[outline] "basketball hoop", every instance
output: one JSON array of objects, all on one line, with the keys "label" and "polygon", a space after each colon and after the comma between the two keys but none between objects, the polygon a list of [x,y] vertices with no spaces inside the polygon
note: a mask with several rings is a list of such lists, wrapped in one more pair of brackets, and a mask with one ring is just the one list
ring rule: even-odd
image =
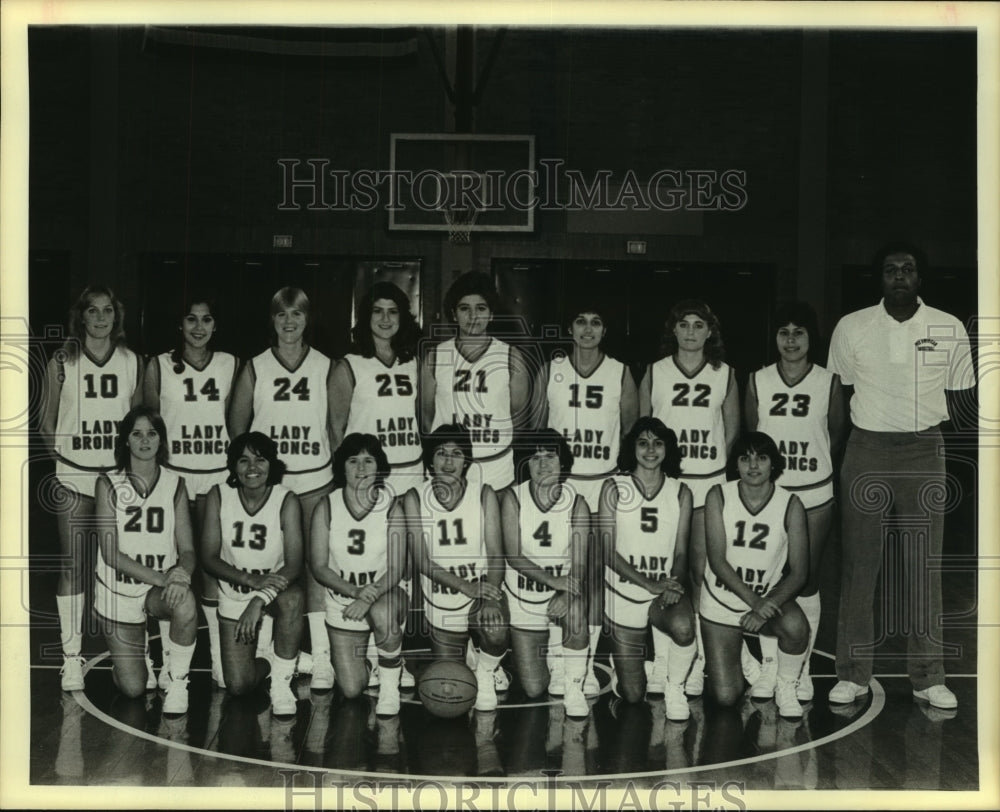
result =
[{"label": "basketball hoop", "polygon": [[480,211],[473,205],[467,206],[446,206],[442,208],[445,219],[448,226],[449,240],[452,244],[469,244],[471,239],[471,233]]}]

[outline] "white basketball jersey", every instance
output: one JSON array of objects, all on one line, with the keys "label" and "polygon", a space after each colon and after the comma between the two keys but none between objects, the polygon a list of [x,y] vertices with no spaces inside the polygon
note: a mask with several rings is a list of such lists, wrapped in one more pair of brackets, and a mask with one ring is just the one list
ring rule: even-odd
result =
[{"label": "white basketball jersey", "polygon": [[[218,486],[220,497],[221,560],[245,572],[256,574],[265,574],[281,569],[284,565],[284,540],[281,522],[281,511],[288,489],[279,484],[275,484],[262,505],[252,512],[248,511],[240,498],[239,489],[223,485]],[[252,587],[233,583],[221,578],[219,584],[220,590],[233,600],[243,600],[254,591]]]},{"label": "white basketball jersey", "polygon": [[185,361],[182,372],[176,372],[169,353],[163,353],[156,358],[159,368],[160,393],[160,411],[165,423],[169,440],[169,464],[172,469],[200,473],[213,473],[226,469],[226,451],[229,441],[225,417],[225,403],[231,391],[238,360],[229,353],[213,352],[204,368],[200,369]]},{"label": "white basketball jersey", "polygon": [[573,475],[597,475],[610,473],[616,469],[620,440],[622,379],[626,369],[621,362],[606,356],[588,376],[582,376],[574,367],[568,355],[560,354],[550,361],[546,393],[548,405],[548,425],[565,436],[575,460],[572,471]]},{"label": "white basketball jersey", "polygon": [[[748,587],[759,595],[765,595],[781,578],[787,559],[788,542],[787,514],[791,493],[776,485],[768,502],[755,512],[750,511],[743,502],[738,488],[740,481],[736,480],[720,485],[723,502],[723,518],[727,542],[727,560]],[[706,558],[704,585],[721,604],[732,610],[745,611],[744,602],[728,589],[715,574]]]},{"label": "white basketball jersey", "polygon": [[345,434],[365,433],[377,436],[390,463],[395,466],[412,464],[420,459],[422,450],[417,415],[417,366],[415,358],[403,364],[397,359],[392,366],[387,366],[377,357],[367,358],[354,354],[344,356],[354,380],[354,387]]},{"label": "white basketball jersey", "polygon": [[[486,576],[487,554],[483,532],[482,490],[469,482],[461,499],[452,510],[448,510],[438,500],[431,481],[420,487],[421,501],[421,529],[429,540],[428,552],[432,561],[460,578],[472,582],[478,581]],[[467,605],[470,601],[464,594],[457,592],[422,575],[422,586],[425,599],[440,609],[457,609]]]},{"label": "white basketball jersey", "polygon": [[[560,498],[547,510],[541,509],[531,491],[530,481],[516,485],[513,491],[519,506],[520,553],[554,577],[562,577],[570,574],[573,508],[574,501],[569,489],[563,489]],[[555,593],[544,584],[533,580],[508,565],[505,571],[505,579],[508,590],[522,601],[530,603],[543,603]]]},{"label": "white basketball jersey", "polygon": [[[177,563],[178,558],[175,537],[175,498],[180,479],[175,473],[160,466],[158,477],[144,498],[140,494],[124,471],[108,472],[114,508],[118,551],[157,572],[165,572]],[[144,595],[153,585],[134,580],[105,561],[103,554],[99,549],[96,577],[110,590],[120,595],[138,597]]]},{"label": "white basketball jersey", "polygon": [[63,381],[60,390],[55,442],[57,454],[67,463],[78,469],[94,471],[109,471],[115,466],[114,447],[121,418],[130,410],[132,397],[138,382],[140,361],[134,352],[122,346],[117,346],[103,363],[99,363],[83,349],[77,359],[64,361],[62,365]]},{"label": "white basketball jersey", "polygon": [[650,368],[652,416],[657,417],[676,433],[682,458],[682,475],[703,477],[715,475],[725,470],[726,464],[725,430],[722,409],[729,383],[730,367],[723,362],[717,370],[706,362],[696,373],[689,375],[678,366],[672,355],[658,361]]},{"label": "white basketball jersey", "polygon": [[436,386],[434,419],[432,429],[445,424],[461,424],[470,429],[474,459],[482,459],[502,454],[510,445],[513,431],[510,408],[510,345],[492,337],[486,349],[476,361],[470,362],[458,351],[455,339],[449,339],[435,348],[433,366]]},{"label": "white basketball jersey", "polygon": [[291,474],[302,474],[326,468],[332,463],[328,429],[328,398],[327,381],[331,363],[328,357],[311,347],[295,369],[284,366],[271,348],[252,359],[255,376],[253,400],[253,415],[252,429],[267,434],[277,443],[279,456]]},{"label": "white basketball jersey", "polygon": [[758,400],[758,430],[767,433],[777,442],[779,450],[785,458],[786,466],[780,481],[783,488],[794,490],[817,486],[832,479],[833,470],[828,429],[828,414],[833,375],[822,366],[812,365],[806,375],[794,385],[786,384],[777,365],[773,364],[753,374]]},{"label": "white basketball jersey", "polygon": [[[647,499],[636,481],[629,475],[620,475],[613,478],[619,498],[615,521],[615,551],[640,572],[653,580],[664,580],[671,575],[680,513],[680,480],[666,476],[657,493]],[[626,579],[606,566],[606,583],[613,591],[633,601],[649,600],[651,594],[641,586]]]},{"label": "white basketball jersey", "polygon": [[[342,487],[328,494],[330,517],[328,567],[343,579],[356,586],[363,587],[376,581],[386,573],[388,558],[389,515],[394,500],[382,497],[366,515],[356,517],[347,505]],[[335,595],[334,591],[328,589],[331,595]]]}]

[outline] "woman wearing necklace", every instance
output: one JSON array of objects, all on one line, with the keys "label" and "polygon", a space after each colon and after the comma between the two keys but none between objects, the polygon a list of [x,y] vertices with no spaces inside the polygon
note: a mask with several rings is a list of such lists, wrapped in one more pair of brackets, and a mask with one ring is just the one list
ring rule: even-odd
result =
[{"label": "woman wearing necklace", "polygon": [[744,684],[740,660],[744,633],[764,633],[778,638],[775,697],[779,714],[789,718],[802,717],[802,709],[796,697],[796,684],[809,638],[809,624],[794,598],[807,580],[809,545],[805,512],[797,496],[775,484],[786,464],[773,439],[762,432],[752,432],[736,440],[730,461],[730,473],[739,478],[713,487],[706,499],[707,551],[700,615],[708,676],[715,701],[723,706],[733,706],[743,694]]},{"label": "woman wearing necklace", "polygon": [[505,573],[498,500],[490,485],[469,479],[467,475],[474,458],[469,430],[457,423],[436,428],[424,439],[424,464],[431,479],[405,494],[404,510],[414,542],[414,558],[422,577],[422,589],[432,655],[436,658],[463,659],[470,639],[474,638],[479,648],[473,652],[478,689],[475,708],[483,712],[497,709],[496,673],[508,648],[510,615],[505,594],[501,588]]},{"label": "woman wearing necklace", "polygon": [[684,721],[691,715],[684,692],[684,683],[696,654],[694,617],[689,596],[687,554],[692,508],[691,491],[680,479],[680,453],[675,434],[655,417],[641,417],[623,440],[619,463],[620,475],[607,480],[601,493],[598,526],[607,560],[605,579],[605,611],[612,627],[611,638],[614,670],[612,689],[629,703],[642,702],[647,690],[644,654],[647,628],[651,627],[668,642],[656,651],[650,681],[663,685],[666,713],[671,721]]},{"label": "woman wearing necklace", "polygon": [[[235,436],[227,451],[227,482],[213,486],[208,495],[202,547],[202,565],[219,583],[218,611],[224,682],[234,696],[249,693],[271,672],[270,695],[272,710],[277,716],[296,713],[296,698],[290,687],[303,629],[302,590],[298,583],[304,556],[299,499],[281,483],[285,468],[278,456],[278,444],[261,432],[251,432]],[[258,629],[265,613],[274,619],[274,657],[255,657]]]},{"label": "woman wearing necklace", "polygon": [[[798,684],[798,700],[807,702],[814,695],[809,670],[809,659],[820,621],[819,574],[823,548],[828,537],[834,512],[833,460],[838,458],[846,433],[847,419],[839,377],[814,362],[821,342],[815,311],[806,303],[792,302],[779,307],[775,315],[778,361],[750,375],[745,406],[745,418],[748,430],[762,431],[778,439],[778,448],[786,463],[781,486],[796,494],[805,508],[809,535],[809,578],[797,600],[810,625],[810,638]],[[748,651],[744,652],[745,673],[752,684],[751,697],[768,698],[774,694],[777,643],[773,637],[761,636],[763,668],[759,667]]]},{"label": "woman wearing necklace", "polygon": [[61,674],[61,687],[65,692],[84,689],[82,647],[85,583],[89,576],[88,563],[93,561],[92,535],[75,531],[78,526],[87,526],[95,510],[95,486],[98,474],[115,468],[115,439],[124,415],[141,401],[142,360],[125,345],[123,305],[108,287],[93,284],[82,292],[70,310],[67,341],[48,363],[43,388],[43,407],[39,431],[55,458],[56,492],[52,500],[66,509],[56,510],[62,568],[59,576],[56,597],[64,659]]},{"label": "woman wearing necklace", "polygon": [[145,656],[147,617],[169,620],[169,651],[163,713],[183,714],[188,708],[188,673],[195,645],[197,626],[197,606],[190,584],[196,562],[186,492],[182,478],[163,466],[168,454],[168,437],[162,417],[146,406],[136,406],[121,421],[115,447],[116,470],[98,475],[95,491],[96,515],[100,536],[95,593],[95,608],[111,655],[114,682],[127,697],[139,697],[147,688],[148,673]]},{"label": "woman wearing necklace", "polygon": [[[332,483],[330,464],[332,457],[328,405],[332,364],[328,357],[309,345],[305,339],[310,310],[309,298],[300,288],[284,287],[273,295],[270,307],[272,346],[246,363],[238,376],[230,411],[230,428],[234,435],[251,430],[260,431],[276,442],[279,455],[288,468],[283,484],[299,497],[302,517],[302,538],[310,538],[311,518],[314,508],[330,490]],[[325,627],[323,590],[308,571],[305,575],[306,608],[312,653],[311,661],[312,689],[331,689],[335,676],[330,660],[329,643]]]},{"label": "woman wearing necklace", "polygon": [[[536,386],[538,393],[545,392],[544,411],[540,423],[558,431],[566,438],[574,459],[573,472],[567,479],[575,490],[584,497],[590,511],[596,514],[600,492],[606,478],[615,471],[620,449],[620,441],[638,417],[638,393],[632,373],[622,362],[606,355],[602,346],[608,331],[604,305],[599,302],[580,302],[571,312],[569,332],[574,344],[569,354],[559,351],[541,369]],[[603,600],[603,554],[594,538],[589,551],[587,595],[589,636],[588,654],[592,662],[600,636],[604,613]],[[598,694],[600,689],[592,667],[587,667],[584,690],[587,695]]]},{"label": "woman wearing necklace", "polygon": [[[586,717],[590,711],[582,688],[588,660],[585,587],[590,513],[584,499],[563,483],[575,460],[563,435],[551,428],[535,433],[518,437],[516,476],[523,481],[504,490],[500,496],[502,532],[507,566],[504,587],[509,596],[511,643],[521,684],[530,699],[539,697],[545,690],[562,695],[568,716]],[[549,663],[541,654],[548,645]]]},{"label": "woman wearing necklace", "polygon": [[371,671],[365,658],[358,655],[366,648],[370,634],[374,636],[378,659],[379,696],[376,708],[377,715],[396,715],[400,708],[402,626],[410,599],[400,584],[406,557],[406,528],[401,499],[394,498],[385,487],[390,465],[376,435],[353,433],[346,436],[333,456],[334,491],[317,505],[312,527],[309,562],[316,580],[326,589],[325,617],[338,684],[347,699],[358,697],[370,683]]},{"label": "woman wearing necklace", "polygon": [[[691,490],[693,501],[689,555],[691,570],[693,606],[697,616],[705,557],[705,530],[704,507],[706,494],[713,485],[725,482],[726,460],[740,427],[739,399],[734,371],[724,360],[724,349],[719,321],[705,302],[691,299],[678,302],[668,314],[665,339],[666,356],[652,365],[640,384],[640,415],[653,415],[676,431],[682,458],[682,479]],[[701,695],[703,689],[704,663],[703,647],[699,639],[699,652],[684,689],[691,696]],[[658,653],[666,641],[654,632],[654,646]]]},{"label": "woman wearing necklace", "polygon": [[[174,350],[155,356],[146,368],[143,392],[144,404],[161,413],[171,440],[170,456],[165,466],[183,476],[192,513],[196,546],[200,547],[200,535],[205,519],[207,494],[213,485],[224,484],[229,473],[226,466],[226,452],[230,436],[227,426],[227,415],[239,361],[232,354],[212,350],[211,343],[217,328],[213,304],[207,297],[195,296],[189,301],[178,329],[179,340]],[[214,577],[201,571],[202,604],[208,624],[213,681],[224,687],[217,615],[218,584]],[[168,640],[161,625],[161,642],[168,651]]]}]

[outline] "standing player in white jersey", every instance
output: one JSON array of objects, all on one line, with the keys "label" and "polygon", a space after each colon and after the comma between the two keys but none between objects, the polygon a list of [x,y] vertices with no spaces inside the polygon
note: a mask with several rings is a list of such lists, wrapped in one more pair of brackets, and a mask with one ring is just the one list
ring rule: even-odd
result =
[{"label": "standing player in white jersey", "polygon": [[510,484],[514,478],[511,442],[515,427],[523,424],[527,418],[531,380],[523,354],[516,348],[487,334],[487,328],[496,310],[498,298],[493,282],[486,273],[466,272],[453,281],[444,298],[443,312],[457,324],[457,336],[440,343],[430,351],[421,368],[420,390],[421,422],[424,433],[443,425],[458,424],[467,427],[472,438],[474,459],[479,468],[478,479],[497,490]]},{"label": "standing player in white jersey", "polygon": [[[574,345],[569,355],[559,351],[541,368],[536,390],[545,393],[541,423],[558,431],[566,438],[575,460],[572,474],[568,479],[574,489],[584,497],[591,512],[596,515],[600,491],[606,478],[615,471],[619,454],[620,441],[638,417],[638,397],[636,384],[630,370],[620,361],[606,355],[601,345],[608,332],[603,306],[596,302],[582,303],[571,309],[569,331]],[[589,550],[587,596],[589,634],[588,653],[592,663],[604,618],[603,553],[594,534]],[[584,690],[588,694],[600,692],[592,667],[587,668]]]},{"label": "standing player in white jersey", "polygon": [[690,489],[679,478],[681,457],[675,433],[656,418],[640,418],[623,440],[618,466],[623,473],[606,481],[600,499],[598,527],[606,553],[605,590],[605,611],[610,622],[616,693],[631,703],[643,701],[647,688],[644,660],[647,627],[652,627],[656,649],[650,682],[663,686],[667,717],[675,721],[688,720],[690,712],[683,688],[696,653],[693,609],[688,593],[687,551],[692,510]]},{"label": "standing player in white jersey", "polygon": [[[567,715],[586,718],[590,710],[582,689],[587,663],[586,595],[585,590],[590,514],[584,498],[563,484],[575,461],[565,438],[552,428],[516,437],[516,478],[520,481],[500,493],[501,524],[507,565],[504,586],[508,596],[513,654],[522,687],[531,699],[539,696],[548,688],[554,695],[563,694]],[[550,655],[548,665],[543,654],[547,647]]]},{"label": "standing player in white jersey", "polygon": [[706,499],[707,551],[700,614],[708,675],[715,701],[724,706],[733,706],[743,694],[744,681],[740,662],[743,634],[761,632],[778,638],[777,673],[774,697],[780,715],[790,718],[802,717],[802,709],[796,697],[796,684],[809,639],[809,625],[795,598],[808,576],[808,534],[805,512],[797,496],[775,484],[786,464],[773,439],[762,432],[752,432],[735,441],[729,470],[740,478],[712,488]]},{"label": "standing player in white jersey", "polygon": [[[304,551],[299,499],[281,483],[285,469],[274,440],[258,431],[235,436],[227,451],[227,481],[221,485],[214,485],[208,494],[202,544],[202,566],[219,584],[218,610],[223,673],[226,688],[235,696],[250,693],[271,671],[270,700],[274,715],[295,714],[297,701],[291,688],[303,627],[303,592],[298,580],[303,568]],[[273,618],[274,657],[255,658],[258,629],[265,613]]]},{"label": "standing player in white jersey", "polygon": [[[748,431],[761,431],[777,439],[779,453],[784,457],[783,488],[796,494],[805,508],[809,535],[809,579],[796,600],[810,624],[810,638],[797,688],[800,702],[812,699],[813,688],[809,670],[809,658],[815,641],[820,619],[819,575],[823,549],[829,534],[834,510],[834,465],[845,437],[846,413],[839,377],[813,362],[822,341],[815,312],[808,303],[790,302],[778,308],[775,315],[778,362],[751,374],[747,390],[744,415]],[[772,696],[775,688],[777,641],[772,637],[761,635],[763,669],[760,674],[746,651],[743,656],[752,682],[751,696],[762,699]]]},{"label": "standing player in white jersey", "polygon": [[374,634],[378,653],[379,691],[376,714],[396,715],[400,708],[402,626],[410,599],[400,584],[406,559],[406,525],[401,500],[393,497],[386,486],[390,463],[376,435],[351,433],[344,438],[333,457],[334,491],[318,504],[312,524],[309,563],[316,580],[325,588],[326,621],[338,684],[347,699],[359,696],[369,684],[370,670],[364,655],[370,634]]},{"label": "standing player in white jersey", "polygon": [[[246,363],[238,376],[230,411],[230,427],[234,436],[252,429],[264,433],[276,442],[280,456],[288,468],[282,483],[299,497],[302,517],[302,538],[310,539],[311,517],[315,507],[332,487],[331,462],[331,434],[328,404],[332,369],[331,359],[306,343],[305,334],[309,318],[309,298],[300,288],[285,287],[276,292],[269,307],[273,333],[272,346]],[[323,590],[310,573],[305,572],[306,609],[312,653],[312,688],[332,689],[335,676],[330,660],[329,643],[324,623]]]},{"label": "standing player in white jersey", "polygon": [[[356,433],[376,435],[391,466],[384,484],[391,496],[402,496],[409,488],[421,484],[424,475],[420,429],[417,411],[417,387],[419,375],[416,358],[421,330],[411,310],[409,298],[398,286],[389,282],[376,282],[362,298],[357,309],[357,319],[352,331],[354,349],[336,364],[331,377],[330,413],[333,447],[336,451],[346,434]],[[373,635],[367,652],[371,667],[370,684],[377,684],[379,678],[378,657]],[[413,687],[412,675],[404,669],[402,673],[402,687]],[[411,563],[407,561],[404,577],[408,585],[411,578]]]},{"label": "standing player in white jersey", "polygon": [[[200,533],[205,521],[207,494],[213,485],[224,484],[227,478],[226,453],[230,437],[227,420],[230,398],[238,368],[238,360],[229,353],[214,351],[210,345],[217,327],[211,301],[202,295],[189,299],[179,326],[179,342],[173,350],[154,357],[146,369],[143,390],[143,403],[161,414],[171,439],[167,467],[183,476],[192,513],[196,547],[200,547]],[[218,581],[202,569],[201,576],[201,602],[208,626],[213,681],[223,687],[218,618]],[[167,652],[167,640],[161,625],[161,640]]]},{"label": "standing player in white jersey", "polygon": [[[705,558],[705,497],[712,486],[725,482],[726,461],[740,427],[739,400],[734,370],[724,362],[724,346],[718,320],[706,303],[694,299],[678,302],[668,314],[665,339],[667,355],[652,365],[639,386],[640,414],[656,416],[676,432],[682,456],[682,479],[691,489],[693,500],[690,546],[693,607],[697,616]],[[699,652],[686,686],[687,694],[698,696],[703,690],[704,648],[699,638]],[[701,629],[696,622],[696,634]]]},{"label": "standing player in white jersey", "polygon": [[114,444],[122,417],[141,400],[142,360],[125,345],[123,305],[108,287],[93,284],[84,290],[70,309],[67,341],[48,363],[43,386],[43,405],[39,432],[56,459],[56,484],[52,502],[62,508],[56,511],[62,568],[59,575],[56,597],[64,659],[61,684],[63,691],[83,689],[82,627],[88,562],[92,561],[94,539],[89,532],[78,533],[78,528],[88,526],[93,513],[96,476],[115,467]]},{"label": "standing player in white jersey", "polygon": [[497,709],[495,674],[508,647],[510,614],[503,589],[504,566],[499,509],[496,494],[488,484],[472,482],[466,477],[473,460],[470,433],[463,425],[440,425],[424,440],[424,463],[430,475],[429,481],[405,494],[404,509],[415,546],[414,558],[420,571],[426,620],[430,628],[430,644],[434,658],[462,659],[472,632],[478,644],[475,672],[478,687],[475,709],[488,712]]},{"label": "standing player in white jersey", "polygon": [[147,689],[148,675],[145,657],[147,617],[169,619],[168,670],[163,707],[164,714],[181,714],[188,710],[188,674],[194,650],[197,627],[197,606],[190,580],[196,564],[186,492],[182,479],[162,465],[167,457],[168,437],[162,417],[146,406],[136,406],[121,419],[115,450],[116,470],[98,475],[95,489],[96,515],[100,538],[94,605],[112,658],[114,683],[128,697],[138,697]]}]

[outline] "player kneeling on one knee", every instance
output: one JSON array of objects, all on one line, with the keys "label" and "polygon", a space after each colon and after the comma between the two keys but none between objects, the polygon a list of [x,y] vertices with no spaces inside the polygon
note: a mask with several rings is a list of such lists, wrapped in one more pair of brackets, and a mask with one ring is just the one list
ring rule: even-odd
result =
[{"label": "player kneeling on one knee", "polygon": [[793,718],[803,715],[795,690],[809,636],[809,625],[795,598],[808,576],[808,534],[804,508],[796,496],[774,483],[784,469],[784,461],[773,439],[762,432],[752,432],[737,440],[730,459],[730,476],[737,473],[738,479],[713,487],[706,498],[707,559],[700,612],[711,691],[718,704],[734,705],[743,694],[744,682],[740,660],[743,634],[761,632],[778,638],[777,678],[775,699],[780,715]]},{"label": "player kneeling on one knee", "polygon": [[99,476],[95,489],[95,513],[100,530],[100,550],[95,591],[95,606],[112,659],[114,682],[125,695],[135,698],[145,692],[148,678],[145,655],[147,618],[151,617],[170,621],[167,667],[170,675],[163,704],[164,713],[185,713],[188,705],[187,680],[197,629],[197,607],[190,583],[196,560],[184,480],[163,466],[169,449],[164,422],[156,411],[139,405],[127,413],[120,423],[114,451],[117,470]]},{"label": "player kneeling on one knee", "polygon": [[[683,688],[696,653],[693,611],[689,597],[687,555],[692,509],[692,494],[680,480],[681,456],[676,435],[657,418],[641,417],[622,441],[618,467],[623,473],[606,481],[602,491],[598,514],[598,533],[606,552],[605,609],[613,628],[611,637],[617,693],[629,702],[642,701],[647,690],[664,693],[667,717],[678,722],[688,719],[690,713]],[[654,655],[648,683],[644,656],[647,628],[652,627]]]},{"label": "player kneeling on one knee", "polygon": [[586,623],[585,577],[589,523],[589,512],[585,500],[564,482],[575,460],[565,439],[558,431],[550,428],[516,438],[516,483],[500,493],[503,540],[508,565],[504,585],[510,608],[511,637],[519,680],[529,698],[536,698],[547,690],[563,695],[567,713],[572,716],[587,716],[590,708],[582,692],[588,657],[589,632]]},{"label": "player kneeling on one knee", "polygon": [[379,697],[375,712],[386,716],[400,712],[400,695],[402,628],[410,598],[401,583],[406,557],[406,526],[401,501],[391,497],[384,485],[391,467],[376,435],[353,433],[346,436],[333,456],[334,490],[317,504],[313,516],[309,554],[310,569],[318,582],[326,588],[325,616],[336,679],[347,699],[360,695],[368,685],[370,676],[366,652],[370,632],[374,634],[378,655]]},{"label": "player kneeling on one knee", "polygon": [[[214,486],[208,494],[203,541],[203,568],[219,580],[219,608],[221,654],[226,687],[235,696],[253,691],[270,672],[270,696],[273,713],[281,715],[295,714],[297,701],[290,687],[304,625],[304,593],[297,581],[302,571],[303,549],[299,498],[280,483],[286,467],[278,458],[276,443],[262,432],[249,432],[234,438],[227,451],[228,478],[224,486]],[[265,613],[274,618],[273,657],[268,650],[266,659],[256,657],[258,630]]]},{"label": "player kneeling on one knee", "polygon": [[504,568],[498,500],[491,486],[480,483],[478,475],[472,482],[466,477],[473,458],[470,430],[454,423],[437,427],[424,441],[424,464],[431,477],[424,485],[410,490],[405,497],[405,511],[414,541],[414,557],[421,573],[425,612],[430,631],[432,654],[437,658],[462,659],[472,631],[478,642],[474,668],[478,685],[476,709],[484,712],[496,709],[496,672],[508,647],[510,614],[502,587]]}]

